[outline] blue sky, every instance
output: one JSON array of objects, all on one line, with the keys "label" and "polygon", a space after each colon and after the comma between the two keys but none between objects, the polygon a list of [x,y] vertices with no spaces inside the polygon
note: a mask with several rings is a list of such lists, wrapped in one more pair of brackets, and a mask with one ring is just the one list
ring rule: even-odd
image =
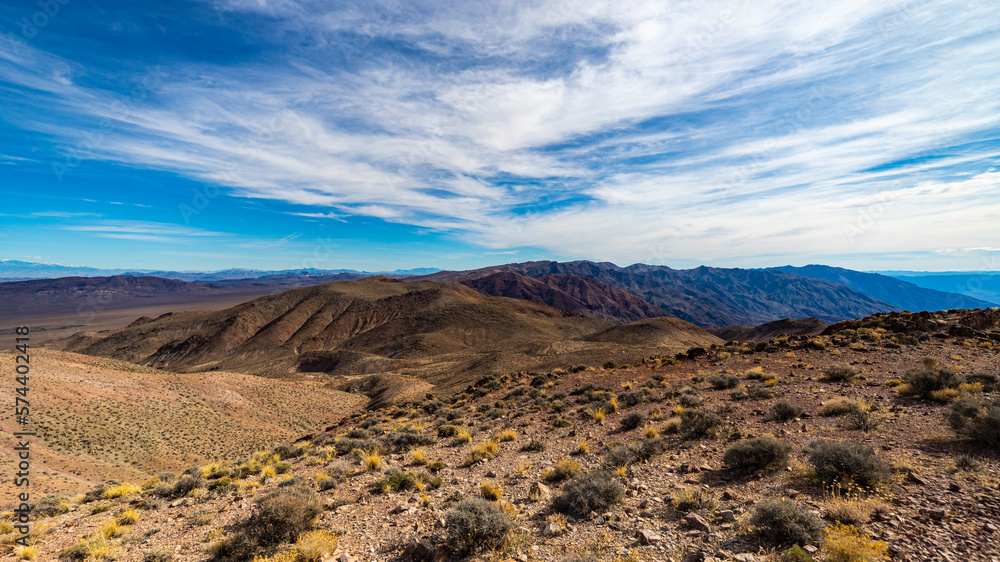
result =
[{"label": "blue sky", "polygon": [[620,263],[746,267],[824,263],[862,270],[1000,270],[1000,6],[994,1],[731,1],[609,2],[574,0],[507,2],[304,2],[257,0],[149,2],[53,0],[0,4],[0,193],[0,258],[115,268],[210,270],[230,267],[391,269],[428,266],[452,269],[537,259],[590,259]]}]

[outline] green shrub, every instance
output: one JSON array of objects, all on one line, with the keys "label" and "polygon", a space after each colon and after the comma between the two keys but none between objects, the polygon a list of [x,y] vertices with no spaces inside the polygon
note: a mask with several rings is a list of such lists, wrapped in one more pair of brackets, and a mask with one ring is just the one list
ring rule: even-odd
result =
[{"label": "green shrub", "polygon": [[456,436],[460,432],[460,428],[458,426],[449,424],[445,424],[438,426],[437,431],[438,437],[444,438],[448,437],[452,437]]},{"label": "green shrub", "polygon": [[274,448],[273,452],[278,455],[279,455],[282,460],[304,456],[306,449],[301,446],[296,446],[289,443],[284,443]]},{"label": "green shrub", "polygon": [[481,498],[471,498],[460,501],[448,512],[446,518],[446,525],[450,541],[459,551],[468,552],[480,549],[489,549],[496,548],[502,545],[508,533],[513,528],[513,523],[508,515],[496,504]]},{"label": "green shrub", "polygon": [[689,408],[698,408],[703,404],[704,400],[702,397],[696,394],[681,394],[679,401],[682,406]]},{"label": "green shrub", "polygon": [[606,468],[613,470],[620,466],[629,466],[646,461],[665,452],[667,447],[666,443],[663,439],[657,438],[650,438],[629,443],[611,446],[606,453],[605,464]]},{"label": "green shrub", "polygon": [[984,373],[976,373],[965,376],[965,382],[972,384],[978,383],[983,385],[983,392],[992,392],[1000,387],[998,384],[998,378],[996,375]]},{"label": "green shrub", "polygon": [[620,424],[624,430],[633,430],[645,424],[646,420],[646,416],[643,412],[634,411],[627,414],[620,419]]},{"label": "green shrub", "polygon": [[322,509],[315,492],[303,485],[279,488],[256,501],[256,508],[248,518],[240,523],[236,533],[220,551],[233,555],[235,559],[248,559],[261,549],[292,542],[301,534],[311,528]]},{"label": "green shrub", "polygon": [[912,370],[906,373],[904,386],[900,387],[901,394],[907,395],[924,399],[931,399],[931,394],[936,391],[952,388],[956,388],[963,382],[963,378],[946,369],[925,369]]},{"label": "green shrub", "polygon": [[580,519],[586,516],[592,511],[603,513],[623,499],[626,490],[624,485],[612,477],[611,473],[604,471],[594,471],[577,477],[563,485],[562,493],[553,500],[552,506],[554,510]]},{"label": "green shrub", "polygon": [[716,390],[732,389],[739,385],[740,379],[735,376],[727,374],[717,374],[708,378],[707,382]]},{"label": "green shrub", "polygon": [[425,413],[433,415],[446,405],[439,400],[434,399],[426,401],[422,404],[421,408]]},{"label": "green shrub", "polygon": [[169,498],[176,498],[185,496],[195,488],[200,488],[205,486],[205,481],[198,477],[189,474],[183,476],[172,485],[162,484],[156,487],[153,491],[154,495]]},{"label": "green shrub", "polygon": [[65,497],[57,495],[50,495],[42,498],[36,502],[32,502],[31,507],[31,511],[32,515],[41,518],[51,517],[65,513],[69,511],[70,507]]},{"label": "green shrub", "polygon": [[775,397],[776,393],[768,388],[758,386],[747,389],[747,395],[748,399],[753,400],[764,400],[769,399]]},{"label": "green shrub", "polygon": [[787,422],[795,419],[802,415],[803,408],[791,404],[786,401],[782,401],[773,405],[768,412],[765,418],[768,421]]},{"label": "green shrub", "polygon": [[994,452],[1000,451],[1000,400],[985,401],[964,393],[960,398],[952,404],[947,416],[950,425],[955,432],[970,439],[981,446]]},{"label": "green shrub", "polygon": [[681,415],[680,430],[685,439],[693,439],[700,438],[715,432],[718,427],[722,425],[722,419],[716,414],[702,410],[685,410]]},{"label": "green shrub", "polygon": [[823,528],[823,522],[796,502],[784,498],[780,500],[767,500],[758,504],[750,520],[750,524],[753,528],[757,537],[763,542],[776,547],[811,543],[818,539]]},{"label": "green shrub", "polygon": [[847,484],[852,482],[864,490],[873,491],[886,484],[891,480],[891,470],[887,463],[879,458],[872,447],[860,443],[823,440],[815,440],[809,444],[806,453],[820,480],[827,485],[836,483]]},{"label": "green shrub", "polygon": [[385,494],[411,489],[415,487],[415,480],[413,474],[397,469],[391,469],[386,472],[384,477],[376,481],[376,486]]},{"label": "green shrub", "polygon": [[823,375],[820,380],[827,382],[847,382],[853,380],[858,374],[854,368],[849,366],[840,365],[838,366],[831,366],[824,370]]},{"label": "green shrub", "polygon": [[724,454],[723,461],[732,471],[741,474],[749,474],[759,470],[766,471],[780,469],[786,465],[791,447],[788,445],[767,437],[759,437],[752,439],[740,441],[731,446]]}]

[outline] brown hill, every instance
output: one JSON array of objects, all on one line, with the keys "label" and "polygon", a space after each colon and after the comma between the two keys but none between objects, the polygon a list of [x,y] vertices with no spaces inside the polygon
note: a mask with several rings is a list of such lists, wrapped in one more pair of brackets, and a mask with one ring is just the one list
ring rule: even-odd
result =
[{"label": "brown hill", "polygon": [[671,317],[662,317],[642,320],[621,326],[614,326],[584,337],[585,340],[650,347],[672,347],[680,343],[688,347],[705,347],[725,342],[704,329],[680,319]]},{"label": "brown hill", "polygon": [[665,310],[650,304],[641,298],[629,292],[595,280],[573,275],[552,274],[534,278],[507,271],[499,271],[483,275],[457,276],[449,280],[458,281],[491,296],[501,296],[539,302],[573,314],[598,317],[617,323],[626,323],[642,319],[668,315]]},{"label": "brown hill", "polygon": [[736,325],[723,328],[712,329],[708,330],[725,341],[767,341],[782,336],[812,336],[820,334],[827,328],[828,324],[814,317],[798,319],[781,319],[756,326]]},{"label": "brown hill", "polygon": [[433,282],[402,282],[381,276],[296,289],[260,298],[220,311],[200,311],[169,314],[110,333],[82,334],[63,342],[69,350],[182,372],[224,369],[281,377],[302,370],[351,375],[390,371],[417,371],[431,378],[447,379],[469,361],[490,354],[535,355],[556,342],[571,340],[607,326],[606,321],[577,316],[534,302],[489,296],[461,284]]}]

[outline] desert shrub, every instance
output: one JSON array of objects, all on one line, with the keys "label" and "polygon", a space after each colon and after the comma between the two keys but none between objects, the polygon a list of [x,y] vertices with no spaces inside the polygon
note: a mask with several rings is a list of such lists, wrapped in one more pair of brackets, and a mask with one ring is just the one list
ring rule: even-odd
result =
[{"label": "desert shrub", "polygon": [[548,482],[561,482],[577,476],[582,470],[582,466],[577,462],[567,459],[559,459],[553,467],[543,472],[542,479]]},{"label": "desert shrub", "polygon": [[407,450],[415,447],[431,445],[436,441],[433,437],[414,431],[395,431],[381,437],[381,441],[386,445],[386,448],[392,451],[398,451]]},{"label": "desert shrub", "polygon": [[1000,400],[987,401],[978,399],[974,396],[965,394],[952,404],[947,416],[950,425],[955,432],[970,439],[980,445],[992,451],[1000,451]]},{"label": "desert shrub", "polygon": [[168,485],[164,484],[156,487],[153,492],[157,496],[169,498],[176,498],[185,496],[193,490],[205,486],[205,481],[198,477],[189,474],[183,476],[172,485]]},{"label": "desert shrub", "polygon": [[502,545],[508,533],[513,528],[513,523],[509,516],[495,503],[479,498],[471,498],[460,501],[446,515],[446,525],[450,541],[460,551],[466,552],[481,549],[492,549]]},{"label": "desert shrub", "polygon": [[870,407],[863,405],[862,406],[846,415],[846,427],[850,429],[860,430],[866,432],[874,431],[880,424],[880,418],[874,413]]},{"label": "desert shrub", "polygon": [[256,508],[250,516],[240,524],[236,534],[231,543],[231,547],[236,558],[248,558],[259,549],[295,541],[303,533],[311,528],[322,509],[315,493],[307,487],[299,486],[279,488],[256,501]]},{"label": "desert shrub", "polygon": [[612,360],[607,360],[609,361],[605,361],[602,365],[602,368],[607,369],[613,369],[615,368],[617,364]]},{"label": "desert shrub", "polygon": [[646,416],[643,412],[634,411],[622,417],[619,422],[624,430],[633,430],[643,425],[646,421]]},{"label": "desert shrub", "polygon": [[564,417],[558,415],[552,422],[552,427],[557,428],[563,428],[572,426],[572,422]]},{"label": "desert shrub", "polygon": [[612,470],[621,466],[629,466],[646,461],[665,452],[667,447],[666,442],[659,438],[650,438],[624,444],[620,444],[612,446],[607,450],[604,463],[607,468]]},{"label": "desert shrub", "polygon": [[552,507],[555,511],[578,518],[583,518],[592,511],[602,513],[612,506],[620,502],[625,494],[625,486],[612,477],[611,473],[604,471],[594,471],[577,477],[564,484],[561,494],[554,499]]},{"label": "desert shrub", "polygon": [[431,415],[435,414],[446,405],[440,400],[433,399],[427,401],[422,404],[421,409],[426,413]]},{"label": "desert shrub", "polygon": [[858,374],[856,370],[852,367],[844,365],[830,366],[824,370],[823,375],[819,380],[826,382],[847,382],[853,380]]},{"label": "desert shrub", "polygon": [[788,445],[767,437],[759,437],[751,439],[740,441],[731,446],[724,454],[723,461],[733,472],[744,474],[749,474],[759,470],[764,471],[779,469],[786,465],[791,447]]},{"label": "desert shrub", "polygon": [[787,422],[799,417],[804,412],[801,407],[791,404],[786,401],[782,401],[772,405],[764,419],[768,421]]},{"label": "desert shrub", "polygon": [[904,385],[899,387],[900,394],[925,399],[931,399],[934,392],[957,388],[963,382],[963,378],[946,369],[932,369],[927,368],[912,370],[906,373]]},{"label": "desert shrub", "polygon": [[413,474],[399,469],[391,469],[386,472],[384,477],[375,482],[376,487],[386,494],[393,493],[414,488],[415,486],[415,479]]},{"label": "desert shrub", "polygon": [[891,470],[887,463],[878,457],[872,447],[860,443],[823,440],[816,440],[810,443],[806,451],[810,462],[813,466],[819,479],[826,485],[837,483],[846,484],[852,483],[865,490],[872,491],[888,483],[891,478]]},{"label": "desert shrub", "polygon": [[313,530],[300,535],[296,542],[295,549],[297,556],[297,561],[306,562],[319,562],[327,559],[327,555],[333,554],[340,540],[334,535],[324,530]]},{"label": "desert shrub", "polygon": [[767,500],[758,504],[750,520],[750,524],[753,528],[756,535],[762,542],[775,546],[788,546],[798,544],[808,544],[818,539],[823,527],[821,520],[796,502],[783,498],[779,500]]},{"label": "desert shrub", "polygon": [[521,447],[521,451],[532,452],[540,452],[544,451],[546,447],[543,441],[533,439]]},{"label": "desert shrub", "polygon": [[775,392],[769,389],[764,387],[757,386],[747,389],[747,395],[748,399],[753,400],[764,400],[772,398],[776,396]]},{"label": "desert shrub", "polygon": [[41,518],[52,517],[70,511],[70,506],[67,500],[64,496],[54,495],[49,495],[31,503],[31,511],[32,515]]},{"label": "desert shrub", "polygon": [[888,559],[887,555],[888,545],[883,541],[874,540],[851,525],[837,523],[825,529],[822,548],[825,560],[832,562],[880,562]]},{"label": "desert shrub", "polygon": [[283,460],[300,457],[304,455],[306,451],[305,447],[293,445],[289,443],[285,443],[275,447],[273,452]]},{"label": "desert shrub", "polygon": [[749,394],[745,388],[739,388],[730,393],[730,399],[734,401],[743,401],[749,399]]},{"label": "desert shrub", "polygon": [[651,399],[652,393],[647,388],[643,388],[636,391],[631,391],[620,393],[617,397],[618,404],[623,407],[630,407],[647,402]]},{"label": "desert shrub", "polygon": [[982,385],[984,392],[992,392],[998,388],[998,378],[996,375],[984,373],[976,373],[965,376],[965,381],[972,384],[978,383]]},{"label": "desert shrub", "polygon": [[737,377],[732,375],[720,373],[712,376],[707,379],[707,382],[716,390],[732,389],[739,385],[740,379]]},{"label": "desert shrub", "polygon": [[460,432],[460,428],[458,426],[449,424],[444,424],[437,427],[437,436],[443,438],[456,436]]},{"label": "desert shrub", "polygon": [[678,489],[671,493],[670,502],[677,511],[683,514],[702,509],[712,509],[716,506],[716,501],[713,495],[698,488],[683,488]]},{"label": "desert shrub", "polygon": [[529,385],[536,388],[545,386],[553,380],[549,375],[545,374],[539,374],[532,378]]},{"label": "desert shrub", "polygon": [[698,408],[703,404],[704,400],[702,397],[696,394],[681,394],[679,401],[682,406],[690,408]]},{"label": "desert shrub", "polygon": [[484,499],[494,502],[499,501],[502,496],[502,489],[500,485],[492,482],[482,481],[480,484],[480,496]]},{"label": "desert shrub", "polygon": [[438,411],[438,417],[445,419],[447,421],[453,421],[461,418],[461,411],[453,408],[445,408]]},{"label": "desert shrub", "polygon": [[836,397],[822,404],[820,410],[820,415],[828,417],[845,415],[860,410],[861,406],[858,401],[844,397]]},{"label": "desert shrub", "polygon": [[384,451],[384,446],[380,441],[369,438],[362,439],[346,438],[342,438],[337,441],[334,446],[338,455],[344,455],[355,451],[368,450],[373,450]]},{"label": "desert shrub", "polygon": [[681,419],[679,429],[685,439],[691,439],[700,438],[713,433],[718,427],[722,425],[722,419],[716,414],[702,410],[686,410],[680,414]]}]

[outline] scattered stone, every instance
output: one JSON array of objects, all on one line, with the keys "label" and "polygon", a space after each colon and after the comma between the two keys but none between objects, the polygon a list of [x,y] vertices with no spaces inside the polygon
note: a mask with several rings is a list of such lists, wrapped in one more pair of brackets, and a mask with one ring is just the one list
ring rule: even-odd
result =
[{"label": "scattered stone", "polygon": [[717,513],[724,522],[735,522],[736,518],[734,512],[731,510],[722,510]]},{"label": "scattered stone", "polygon": [[426,538],[413,538],[407,545],[400,556],[405,560],[409,560],[413,562],[432,562],[436,549],[434,545]]},{"label": "scattered stone", "polygon": [[560,532],[560,526],[556,523],[550,523],[544,528],[543,533],[546,536],[557,536]]},{"label": "scattered stone", "polygon": [[546,485],[540,482],[536,482],[531,485],[528,494],[529,498],[536,499],[536,501],[541,501],[549,499],[551,496],[551,489]]},{"label": "scattered stone", "polygon": [[706,533],[711,532],[711,527],[707,521],[703,517],[696,513],[693,512],[688,514],[685,518],[686,523],[693,529]]},{"label": "scattered stone", "polygon": [[706,556],[704,552],[700,551],[687,552],[681,562],[703,562],[706,560]]},{"label": "scattered stone", "polygon": [[652,545],[660,543],[662,540],[662,536],[657,531],[650,529],[643,529],[638,532],[637,535],[641,544],[646,545]]},{"label": "scattered stone", "polygon": [[811,545],[806,545],[801,548],[811,555],[812,555],[817,553],[819,549],[815,546]]},{"label": "scattered stone", "polygon": [[342,554],[336,558],[336,562],[358,562],[357,558],[347,553]]},{"label": "scattered stone", "polygon": [[915,473],[909,472],[906,477],[906,481],[910,483],[916,484],[921,486],[925,486],[929,485],[929,481]]}]

